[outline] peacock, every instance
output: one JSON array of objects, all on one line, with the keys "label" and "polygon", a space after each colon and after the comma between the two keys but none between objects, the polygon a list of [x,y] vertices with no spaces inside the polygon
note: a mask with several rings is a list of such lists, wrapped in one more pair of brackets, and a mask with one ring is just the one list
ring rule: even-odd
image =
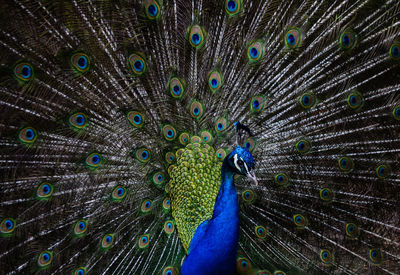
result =
[{"label": "peacock", "polygon": [[396,0],[213,0],[1,0],[0,12],[0,274],[136,274],[193,275],[400,274],[400,2]]}]

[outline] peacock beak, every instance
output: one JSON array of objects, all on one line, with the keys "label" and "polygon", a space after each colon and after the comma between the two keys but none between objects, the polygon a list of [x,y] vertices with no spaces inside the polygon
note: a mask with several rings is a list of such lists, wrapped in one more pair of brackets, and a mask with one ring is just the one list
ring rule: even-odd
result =
[{"label": "peacock beak", "polygon": [[254,170],[251,170],[247,172],[246,176],[252,180],[254,180],[252,181],[256,184],[254,185],[258,185],[258,182],[254,172]]}]

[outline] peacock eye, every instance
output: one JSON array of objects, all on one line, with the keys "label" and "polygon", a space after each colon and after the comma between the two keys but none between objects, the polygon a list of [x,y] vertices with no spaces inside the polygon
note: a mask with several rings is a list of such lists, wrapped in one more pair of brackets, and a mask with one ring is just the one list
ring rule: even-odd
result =
[{"label": "peacock eye", "polygon": [[242,167],[244,164],[245,163],[241,160],[239,160],[238,159],[237,164]]}]

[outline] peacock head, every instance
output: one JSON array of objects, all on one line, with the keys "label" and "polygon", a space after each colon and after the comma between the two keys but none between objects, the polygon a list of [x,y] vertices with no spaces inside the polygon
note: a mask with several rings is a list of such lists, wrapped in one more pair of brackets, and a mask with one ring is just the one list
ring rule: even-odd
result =
[{"label": "peacock head", "polygon": [[253,157],[250,152],[246,149],[239,146],[237,146],[227,157],[227,163],[229,167],[230,170],[236,174],[246,176],[253,180],[256,185],[258,185],[258,182],[253,169],[255,165],[255,163]]}]

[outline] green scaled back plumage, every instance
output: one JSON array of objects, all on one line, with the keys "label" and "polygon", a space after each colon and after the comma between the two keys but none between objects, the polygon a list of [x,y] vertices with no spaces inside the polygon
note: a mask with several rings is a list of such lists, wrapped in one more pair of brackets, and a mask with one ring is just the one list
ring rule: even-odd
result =
[{"label": "green scaled back plumage", "polygon": [[178,229],[180,239],[185,250],[189,250],[190,243],[197,228],[203,221],[211,219],[213,212],[215,202],[221,182],[221,177],[220,172],[222,163],[218,161],[213,148],[206,144],[198,143],[189,143],[185,148],[181,155],[177,159],[177,163],[173,169],[171,169],[169,185],[170,185],[169,193],[171,197],[172,215],[176,222]]},{"label": "green scaled back plumage", "polygon": [[396,0],[213,0],[71,0],[2,0],[0,7],[0,274],[179,274],[198,226],[212,217],[221,182],[220,165],[236,146],[235,122],[239,121],[250,128],[252,135],[243,137],[242,145],[253,155],[258,185],[253,185],[245,177],[236,175],[234,179],[239,206],[240,237],[236,254],[236,274],[400,274],[400,62],[400,3]]}]

